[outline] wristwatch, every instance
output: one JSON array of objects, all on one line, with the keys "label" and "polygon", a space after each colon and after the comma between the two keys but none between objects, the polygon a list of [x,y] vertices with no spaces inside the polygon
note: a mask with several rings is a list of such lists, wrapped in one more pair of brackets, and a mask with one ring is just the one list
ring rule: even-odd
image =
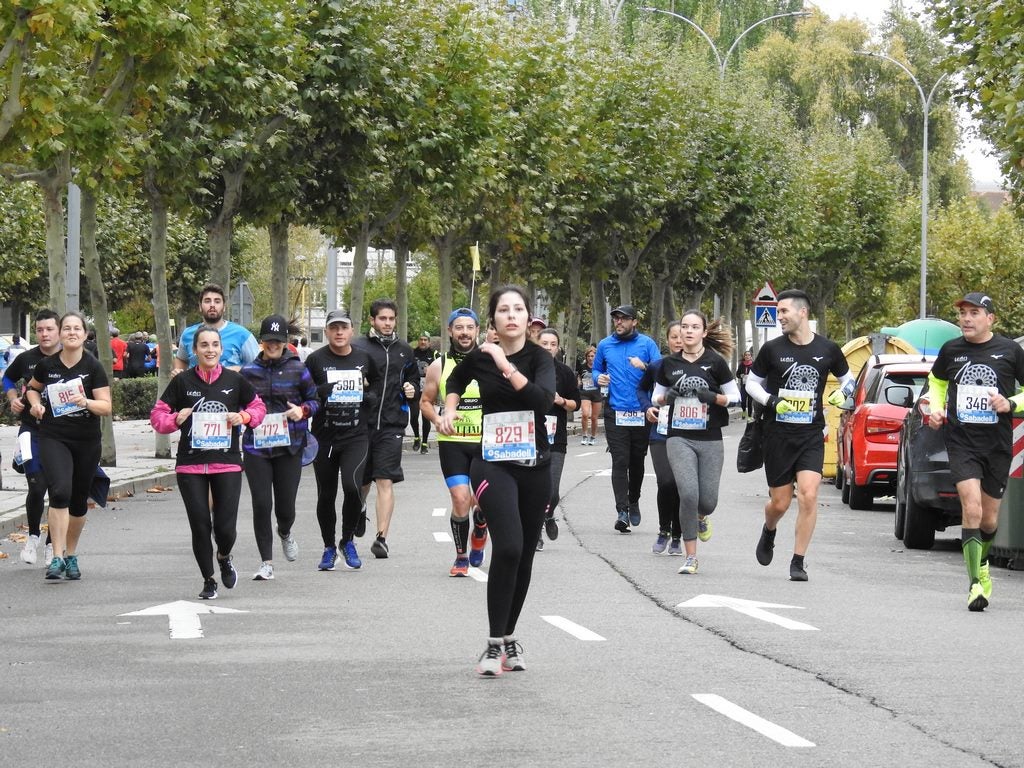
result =
[{"label": "wristwatch", "polygon": [[515,365],[510,363],[510,367],[508,371],[501,374],[505,379],[510,380],[511,376],[519,369]]}]

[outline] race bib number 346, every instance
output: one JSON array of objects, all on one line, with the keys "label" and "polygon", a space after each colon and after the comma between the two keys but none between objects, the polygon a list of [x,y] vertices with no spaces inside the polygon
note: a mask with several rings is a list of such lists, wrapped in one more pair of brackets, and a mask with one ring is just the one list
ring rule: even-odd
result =
[{"label": "race bib number 346", "polygon": [[981,386],[967,385],[957,387],[957,419],[963,424],[994,424],[998,422],[998,415],[992,408],[990,403],[989,388]]},{"label": "race bib number 346", "polygon": [[483,420],[483,432],[481,445],[483,458],[487,461],[527,461],[536,459],[536,442],[534,416],[533,411],[518,411],[485,414]]}]

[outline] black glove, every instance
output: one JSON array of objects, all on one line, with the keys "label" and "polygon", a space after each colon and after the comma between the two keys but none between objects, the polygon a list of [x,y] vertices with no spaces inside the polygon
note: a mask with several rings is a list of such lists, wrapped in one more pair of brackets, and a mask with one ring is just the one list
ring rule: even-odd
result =
[{"label": "black glove", "polygon": [[694,392],[697,399],[702,403],[709,405],[717,404],[717,397],[718,393],[709,389],[699,389]]},{"label": "black glove", "polygon": [[678,396],[686,397],[693,395],[693,390],[692,385],[688,383],[687,376],[683,375],[672,385],[671,392]]}]

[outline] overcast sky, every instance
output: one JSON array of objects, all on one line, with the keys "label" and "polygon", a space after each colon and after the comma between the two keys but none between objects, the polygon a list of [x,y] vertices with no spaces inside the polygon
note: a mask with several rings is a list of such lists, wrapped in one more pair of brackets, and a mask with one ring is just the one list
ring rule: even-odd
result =
[{"label": "overcast sky", "polygon": [[[969,163],[975,184],[980,188],[994,188],[1002,185],[1002,177],[997,160],[989,154],[992,149],[990,144],[977,138],[976,132],[970,124],[966,116],[962,116],[962,122],[965,126],[963,154]],[[838,18],[843,16],[860,18],[873,25],[879,25],[890,5],[890,0],[808,0],[807,5],[815,5],[832,18]],[[905,0],[904,5],[909,11],[923,11],[924,3],[919,0]],[[921,84],[928,89],[931,84]]]}]

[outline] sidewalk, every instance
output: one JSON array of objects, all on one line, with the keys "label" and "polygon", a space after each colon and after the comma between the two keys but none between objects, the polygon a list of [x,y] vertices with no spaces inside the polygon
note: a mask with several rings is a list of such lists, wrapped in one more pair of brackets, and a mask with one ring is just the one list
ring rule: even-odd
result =
[{"label": "sidewalk", "polygon": [[[108,498],[118,498],[145,493],[147,489],[156,486],[176,486],[173,458],[155,459],[155,435],[147,420],[114,421],[117,466],[103,468],[112,481]],[[12,460],[16,447],[18,427],[14,426],[0,426],[0,452],[2,456],[0,467],[0,536],[5,536],[17,530],[25,521],[24,503],[27,487],[25,477],[12,469]],[[177,450],[178,433],[171,436],[171,455]]]}]

